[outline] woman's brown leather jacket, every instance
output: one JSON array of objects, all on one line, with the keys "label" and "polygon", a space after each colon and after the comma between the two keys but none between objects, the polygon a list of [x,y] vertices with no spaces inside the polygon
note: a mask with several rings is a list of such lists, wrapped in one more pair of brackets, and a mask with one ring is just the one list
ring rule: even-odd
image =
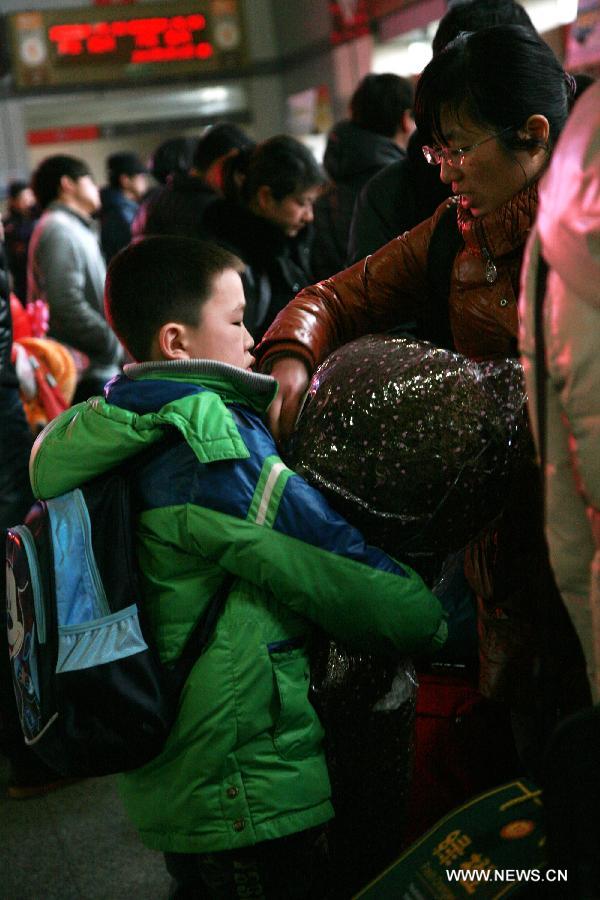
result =
[{"label": "woman's brown leather jacket", "polygon": [[[429,289],[427,273],[428,249],[433,231],[451,199],[443,203],[432,217],[343,272],[300,292],[276,318],[256,352],[261,368],[273,354],[290,353],[305,360],[311,371],[335,348],[365,333],[384,331],[408,320],[419,319],[421,307]],[[474,360],[506,358],[517,354],[519,273],[524,244],[534,219],[537,203],[537,185],[532,185],[516,195],[502,207],[479,220],[457,206],[458,222],[464,244],[456,256],[451,275],[449,302],[450,324],[456,350]]]},{"label": "woman's brown leather jacket", "polygon": [[[539,610],[552,597],[560,604],[547,561],[534,462],[530,469],[517,480],[498,529],[471,547],[467,561],[467,576],[480,601],[479,619],[482,690],[486,695],[509,702],[518,709],[532,710],[533,674],[539,637]],[[450,201],[445,201],[431,218],[405,233],[364,260],[333,277],[300,292],[276,318],[255,353],[261,367],[281,354],[303,358],[311,372],[333,349],[364,334],[384,331],[410,319],[418,319],[430,287],[427,271],[429,243],[434,230]],[[537,185],[533,183],[495,211],[477,220],[457,206],[458,224],[464,244],[455,257],[450,279],[449,308],[450,325],[456,351],[476,360],[491,360],[517,356],[519,275],[524,246],[537,208]]]}]

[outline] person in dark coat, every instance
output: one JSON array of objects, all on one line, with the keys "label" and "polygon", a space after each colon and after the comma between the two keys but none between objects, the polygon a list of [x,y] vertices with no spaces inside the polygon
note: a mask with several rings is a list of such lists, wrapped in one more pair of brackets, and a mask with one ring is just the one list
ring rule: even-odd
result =
[{"label": "person in dark coat", "polygon": [[140,204],[131,226],[132,237],[138,237],[144,234],[148,216],[154,204],[162,194],[166,187],[176,175],[186,175],[192,166],[194,154],[199,142],[199,138],[183,137],[167,139],[159,145],[151,156],[149,163],[150,172],[156,184],[147,191]]},{"label": "person in dark coat", "polygon": [[421,150],[422,138],[416,130],[409,140],[406,154],[400,159],[382,169],[365,184],[356,200],[351,223],[346,264],[350,265],[372,253],[391,240],[430,216],[444,199],[450,196],[450,188],[439,180],[439,176],[425,160]]},{"label": "person in dark coat", "polygon": [[134,233],[147,235],[164,234],[202,238],[207,236],[203,221],[204,214],[208,206],[220,196],[223,182],[223,167],[227,159],[253,143],[243,130],[231,123],[219,123],[208,130],[198,142],[189,171],[185,172],[176,171],[171,179],[149,204],[144,221],[136,222]]},{"label": "person in dark coat", "polygon": [[12,277],[12,291],[24,305],[27,299],[27,258],[29,242],[39,214],[33,191],[27,181],[12,181],[8,189],[8,209],[7,216],[3,219],[6,260],[9,272]]},{"label": "person in dark coat", "polygon": [[246,268],[242,276],[247,304],[244,320],[249,330],[257,341],[277,314],[299,290],[313,281],[310,265],[310,243],[312,235],[313,207],[325,178],[310,150],[294,138],[280,135],[263,142],[253,150],[240,154],[229,167],[225,198],[215,202],[206,210],[204,222],[208,238],[233,252],[245,262]]},{"label": "person in dark coat", "polygon": [[100,219],[101,227],[101,246],[104,257],[108,263],[116,253],[130,242],[132,223],[148,187],[148,170],[136,153],[119,152],[107,157],[107,168],[109,185],[103,188],[100,193],[101,203]]},{"label": "person in dark coat", "polygon": [[312,256],[312,264],[317,280],[328,277],[345,267],[350,226],[356,197],[365,183],[382,168],[404,158],[408,139],[415,125],[412,117],[413,89],[410,81],[394,74],[371,74],[364,77],[353,94],[350,104],[350,119],[339,122],[330,132],[324,158],[324,167],[332,182],[330,189],[320,197],[315,207],[315,239]]},{"label": "person in dark coat", "polygon": [[[345,264],[349,266],[372,253],[396,237],[433,215],[440,203],[450,195],[450,187],[441,182],[435,170],[427,164],[422,154],[421,145],[426,142],[416,130],[410,137],[406,155],[377,172],[362,188],[355,202],[348,243],[348,254]],[[534,31],[532,22],[524,8],[513,0],[468,0],[453,6],[441,20],[432,42],[432,54],[436,55],[462,32],[472,32],[488,26],[503,24],[522,25]]]}]

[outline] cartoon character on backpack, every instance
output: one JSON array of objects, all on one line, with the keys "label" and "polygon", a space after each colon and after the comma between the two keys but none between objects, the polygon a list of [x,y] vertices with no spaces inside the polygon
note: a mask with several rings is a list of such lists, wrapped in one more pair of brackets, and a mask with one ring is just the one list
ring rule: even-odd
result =
[{"label": "cartoon character on backpack", "polygon": [[26,621],[22,598],[31,588],[28,579],[24,584],[18,583],[18,578],[12,565],[7,560],[6,575],[7,620],[7,633],[17,706],[25,736],[35,734],[39,729],[41,711],[35,685],[36,663],[31,651],[34,645],[34,621]]},{"label": "cartoon character on backpack", "polygon": [[8,565],[7,568],[6,586],[7,594],[7,630],[9,649],[9,654],[11,659],[19,654],[22,648],[24,641],[24,629],[22,608],[19,602],[18,590],[12,566]]}]

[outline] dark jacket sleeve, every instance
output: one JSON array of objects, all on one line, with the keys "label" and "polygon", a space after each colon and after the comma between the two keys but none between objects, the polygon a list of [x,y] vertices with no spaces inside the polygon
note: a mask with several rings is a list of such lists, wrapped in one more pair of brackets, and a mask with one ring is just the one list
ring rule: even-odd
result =
[{"label": "dark jacket sleeve", "polygon": [[130,226],[124,217],[115,209],[111,209],[102,216],[101,223],[101,232],[100,239],[103,254],[107,263],[123,248],[128,245],[131,239],[131,230]]},{"label": "dark jacket sleeve", "polygon": [[348,185],[341,184],[332,186],[316,201],[314,209],[314,238],[311,255],[311,267],[317,280],[328,278],[342,270],[345,266],[350,225],[356,193],[351,191]]},{"label": "dark jacket sleeve", "polygon": [[354,208],[348,244],[348,266],[353,264],[381,247],[416,224],[414,194],[410,179],[409,163],[407,159],[402,159],[386,167],[369,180],[358,195]]}]

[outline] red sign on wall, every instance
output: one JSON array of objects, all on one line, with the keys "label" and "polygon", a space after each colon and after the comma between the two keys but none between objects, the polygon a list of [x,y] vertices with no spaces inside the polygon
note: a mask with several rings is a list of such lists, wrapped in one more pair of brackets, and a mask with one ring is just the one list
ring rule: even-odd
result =
[{"label": "red sign on wall", "polygon": [[28,132],[27,137],[27,143],[31,145],[50,144],[77,141],[94,140],[100,138],[100,130],[98,126],[92,125],[85,125],[60,128],[54,128],[34,130]]}]

